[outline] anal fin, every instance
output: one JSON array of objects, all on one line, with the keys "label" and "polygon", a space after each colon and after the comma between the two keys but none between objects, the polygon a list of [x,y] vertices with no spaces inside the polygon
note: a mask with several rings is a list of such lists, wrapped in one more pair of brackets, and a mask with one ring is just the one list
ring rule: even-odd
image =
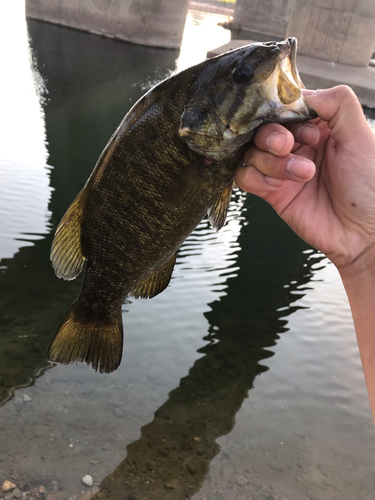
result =
[{"label": "anal fin", "polygon": [[164,290],[169,284],[175,263],[176,259],[176,253],[168,262],[154,272],[144,280],[138,283],[132,291],[130,295],[136,298],[153,298]]},{"label": "anal fin", "polygon": [[218,231],[221,229],[225,222],[232,193],[233,187],[235,187],[235,183],[234,181],[226,187],[219,195],[216,200],[213,206],[209,209],[207,214],[210,222],[214,229]]},{"label": "anal fin", "polygon": [[81,249],[81,227],[83,215],[84,201],[85,190],[82,190],[71,205],[63,217],[57,228],[51,249],[50,258],[57,277],[67,280],[75,279],[81,271],[85,260],[84,256]]}]

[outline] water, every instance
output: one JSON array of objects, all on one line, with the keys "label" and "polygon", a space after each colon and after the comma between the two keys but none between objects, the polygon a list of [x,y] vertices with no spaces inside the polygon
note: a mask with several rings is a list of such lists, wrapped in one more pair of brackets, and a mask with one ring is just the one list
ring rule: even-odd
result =
[{"label": "water", "polygon": [[15,2],[0,11],[2,47],[8,47],[12,36],[12,51],[3,50],[1,90],[0,201],[0,482],[10,478],[27,490],[43,484],[49,493],[57,480],[61,500],[85,490],[80,478],[89,473],[108,499],[250,499],[333,500],[372,499],[375,485],[373,473],[374,431],[349,308],[337,272],[329,262],[294,235],[264,202],[236,191],[225,227],[217,235],[204,220],[180,250],[170,288],[151,301],[128,301],[123,307],[125,343],[122,366],[112,375],[99,375],[85,365],[54,366],[47,363],[45,350],[81,286],[81,279],[67,283],[55,278],[49,260],[49,250],[56,225],[90,173],[101,150],[129,107],[156,81],[204,57],[202,45],[223,44],[228,34],[201,13],[190,13],[186,32],[197,38],[202,24],[214,34],[200,38],[200,49],[189,52],[190,39],[186,38],[181,52],[132,46],[46,24],[28,22],[31,49],[29,53],[21,3]]}]

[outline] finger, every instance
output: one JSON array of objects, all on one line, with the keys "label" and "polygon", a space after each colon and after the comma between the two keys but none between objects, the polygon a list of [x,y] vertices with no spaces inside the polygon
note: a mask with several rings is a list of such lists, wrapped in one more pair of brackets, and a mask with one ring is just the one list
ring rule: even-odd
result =
[{"label": "finger", "polygon": [[293,134],[295,141],[300,144],[315,146],[319,142],[320,136],[320,131],[318,127],[314,124],[309,122],[302,122],[300,123],[292,123],[287,126],[289,131]]},{"label": "finger", "polygon": [[306,182],[314,176],[316,169],[314,162],[311,160],[314,158],[315,152],[311,146],[301,146],[298,151],[299,155],[291,154],[282,157],[278,157],[273,154],[258,150],[255,146],[248,148],[245,154],[244,159],[246,166],[254,166],[263,174],[271,178],[301,182]]},{"label": "finger", "polygon": [[268,177],[252,166],[253,167],[242,167],[237,170],[235,176],[236,184],[243,190],[253,194],[262,198],[273,206],[280,215],[291,202],[303,189],[305,185],[301,183],[286,180],[282,180]]},{"label": "finger", "polygon": [[258,130],[254,138],[254,144],[260,149],[278,156],[284,156],[290,152],[294,144],[294,138],[291,132],[281,125],[275,123],[271,123],[261,126]]},{"label": "finger", "polygon": [[243,190],[255,194],[264,198],[270,193],[278,190],[284,186],[286,181],[285,180],[268,177],[263,174],[253,166],[243,167],[237,169],[235,176],[235,183]]},{"label": "finger", "polygon": [[[350,87],[341,85],[334,88],[316,91],[304,89],[302,91],[307,104],[324,120],[328,122],[328,126],[331,130],[331,136],[337,141],[343,144],[353,140],[357,137],[363,138],[363,133],[368,134],[368,126],[358,99]],[[355,128],[347,125],[351,123],[356,123]]]}]

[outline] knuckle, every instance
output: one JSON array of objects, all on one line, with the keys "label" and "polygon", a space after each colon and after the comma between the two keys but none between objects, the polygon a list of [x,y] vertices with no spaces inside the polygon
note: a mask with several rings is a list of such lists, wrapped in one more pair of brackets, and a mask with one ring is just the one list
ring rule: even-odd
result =
[{"label": "knuckle", "polygon": [[348,102],[359,102],[357,97],[355,93],[351,87],[343,84],[336,87],[335,88],[337,95],[337,96],[340,100],[344,100]]},{"label": "knuckle", "polygon": [[264,124],[260,126],[257,132],[255,137],[258,142],[262,144],[266,142],[267,138],[272,134],[285,131],[284,127],[282,125],[275,123],[267,123],[269,124]]}]

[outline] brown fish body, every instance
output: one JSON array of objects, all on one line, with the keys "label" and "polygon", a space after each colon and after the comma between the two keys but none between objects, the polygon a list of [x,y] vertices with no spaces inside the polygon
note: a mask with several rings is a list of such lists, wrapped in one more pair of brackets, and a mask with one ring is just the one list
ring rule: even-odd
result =
[{"label": "brown fish body", "polygon": [[[75,279],[86,261],[84,284],[81,292],[51,344],[49,355],[51,360],[64,363],[82,359],[101,371],[111,372],[120,364],[122,349],[122,329],[121,306],[126,296],[154,297],[168,285],[178,249],[207,212],[216,230],[224,223],[235,171],[241,161],[244,146],[251,138],[260,121],[292,121],[309,117],[309,110],[301,105],[297,112],[293,106],[300,97],[293,88],[285,96],[292,102],[272,105],[268,110],[260,112],[264,98],[261,78],[267,82],[273,78],[276,62],[266,65],[263,52],[272,53],[275,61],[285,59],[285,44],[267,45],[257,44],[252,50],[238,50],[191,68],[164,81],[146,94],[128,113],[108,143],[86,185],[64,216],[57,230],[51,254],[56,274],[65,279]],[[240,87],[250,71],[244,61],[261,68],[255,74],[254,93]],[[242,97],[248,92],[253,104],[244,105]],[[280,118],[280,109],[285,113],[284,107],[290,114]]]},{"label": "brown fish body", "polygon": [[[102,156],[85,189],[90,189],[90,197],[85,201],[84,220],[81,236],[82,250],[87,260],[84,285],[80,298],[82,306],[81,313],[85,318],[110,319],[117,316],[117,312],[125,297],[130,294],[137,284],[170,260],[186,238],[203,218],[218,196],[233,180],[240,156],[219,162],[213,161],[208,168],[204,168],[204,158],[190,149],[178,133],[180,118],[183,112],[183,103],[189,99],[189,85],[179,85],[167,80],[162,85],[163,101],[153,102],[154,93],[145,97],[140,111],[137,107],[123,123]],[[207,186],[203,194],[173,210],[164,202],[170,186],[191,164],[197,164],[201,171],[201,179]]]}]

